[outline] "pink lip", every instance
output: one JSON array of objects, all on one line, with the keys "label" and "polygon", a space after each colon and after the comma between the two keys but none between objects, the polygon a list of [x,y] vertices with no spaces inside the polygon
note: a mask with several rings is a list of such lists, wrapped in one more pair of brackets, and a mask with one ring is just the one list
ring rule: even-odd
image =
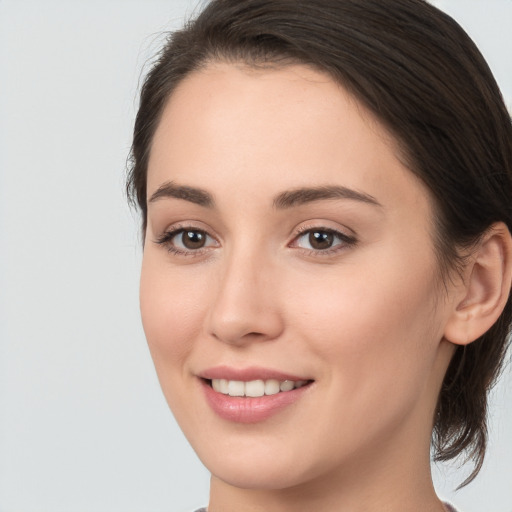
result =
[{"label": "pink lip", "polygon": [[243,423],[255,423],[263,421],[278,413],[287,407],[297,402],[311,387],[311,383],[299,388],[288,391],[256,398],[246,397],[233,397],[214,391],[210,384],[207,380],[216,379],[238,380],[243,381],[276,379],[280,381],[289,380],[297,381],[309,379],[268,369],[254,367],[243,369],[223,367],[212,368],[203,372],[199,375],[201,385],[207,402],[214,412],[221,418],[232,422]]}]

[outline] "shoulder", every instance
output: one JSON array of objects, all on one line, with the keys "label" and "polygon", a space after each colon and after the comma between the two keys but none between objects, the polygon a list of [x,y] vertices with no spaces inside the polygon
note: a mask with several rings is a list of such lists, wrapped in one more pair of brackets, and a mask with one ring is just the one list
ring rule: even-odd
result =
[{"label": "shoulder", "polygon": [[[452,505],[448,503],[444,503],[444,506],[446,510],[446,512],[458,512],[453,505]],[[196,512],[207,512],[207,510],[206,508],[202,508],[195,511]]]}]

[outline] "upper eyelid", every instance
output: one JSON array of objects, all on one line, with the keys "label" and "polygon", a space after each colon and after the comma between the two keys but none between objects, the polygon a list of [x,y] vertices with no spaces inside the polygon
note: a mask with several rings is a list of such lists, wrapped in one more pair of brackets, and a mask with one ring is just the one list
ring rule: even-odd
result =
[{"label": "upper eyelid", "polygon": [[157,238],[161,238],[166,236],[170,238],[170,237],[174,237],[183,232],[188,231],[195,231],[200,232],[205,234],[209,237],[217,241],[218,242],[216,235],[212,235],[210,231],[206,229],[194,226],[188,225],[184,225],[182,226],[172,226],[163,230],[162,234]]},{"label": "upper eyelid", "polygon": [[356,240],[356,236],[347,234],[342,231],[331,228],[326,228],[319,227],[315,228],[310,228],[303,230],[299,232],[293,237],[292,242],[300,238],[309,233],[314,232],[326,232],[331,233],[343,240]]},{"label": "upper eyelid", "polygon": [[213,234],[211,229],[202,225],[197,225],[196,222],[199,224],[204,224],[199,221],[189,221],[187,222],[178,222],[170,225],[161,230],[159,237],[171,234],[176,234],[182,231],[188,230],[193,231],[200,231],[205,233],[212,238],[218,241],[219,237],[215,234]]},{"label": "upper eyelid", "polygon": [[299,235],[312,231],[316,230],[319,231],[327,231],[335,233],[345,234],[342,230],[335,228],[330,227],[323,225],[319,225],[315,226],[302,226],[298,228],[297,229],[295,235]]},{"label": "upper eyelid", "polygon": [[305,233],[316,230],[319,231],[326,231],[338,234],[343,237],[352,239],[356,239],[357,235],[355,231],[346,226],[340,227],[333,227],[322,223],[322,220],[317,222],[313,222],[310,224],[304,224],[295,229],[291,236],[295,238]]}]

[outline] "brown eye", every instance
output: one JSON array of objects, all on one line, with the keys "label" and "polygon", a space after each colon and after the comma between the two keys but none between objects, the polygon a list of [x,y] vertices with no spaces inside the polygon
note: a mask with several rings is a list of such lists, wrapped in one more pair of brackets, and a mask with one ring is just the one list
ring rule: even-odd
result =
[{"label": "brown eye", "polygon": [[199,249],[204,247],[206,243],[207,237],[206,233],[202,231],[194,230],[185,230],[175,236],[174,245],[185,248],[191,250]]},{"label": "brown eye", "polygon": [[308,241],[311,248],[318,250],[323,250],[331,248],[333,244],[335,238],[333,232],[323,231],[311,231],[308,237]]},{"label": "brown eye", "polygon": [[211,248],[220,247],[217,241],[205,231],[193,228],[181,228],[166,232],[154,242],[165,247],[173,254],[184,255],[200,254],[202,249],[206,250]]},{"label": "brown eye", "polygon": [[327,253],[346,247],[355,245],[357,241],[355,237],[344,234],[336,230],[325,228],[317,228],[304,231],[292,242],[291,246],[309,250],[310,252]]}]

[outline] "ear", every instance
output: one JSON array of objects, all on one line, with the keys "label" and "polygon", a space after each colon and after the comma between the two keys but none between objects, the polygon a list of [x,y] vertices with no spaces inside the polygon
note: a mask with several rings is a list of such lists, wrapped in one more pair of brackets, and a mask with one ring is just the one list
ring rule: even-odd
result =
[{"label": "ear", "polygon": [[472,250],[465,269],[463,282],[458,290],[453,309],[445,327],[444,338],[457,345],[466,345],[477,339],[490,329],[500,316],[506,304],[511,291],[512,281],[512,236],[504,223],[500,222],[492,225],[490,229],[486,231],[476,248]]}]

